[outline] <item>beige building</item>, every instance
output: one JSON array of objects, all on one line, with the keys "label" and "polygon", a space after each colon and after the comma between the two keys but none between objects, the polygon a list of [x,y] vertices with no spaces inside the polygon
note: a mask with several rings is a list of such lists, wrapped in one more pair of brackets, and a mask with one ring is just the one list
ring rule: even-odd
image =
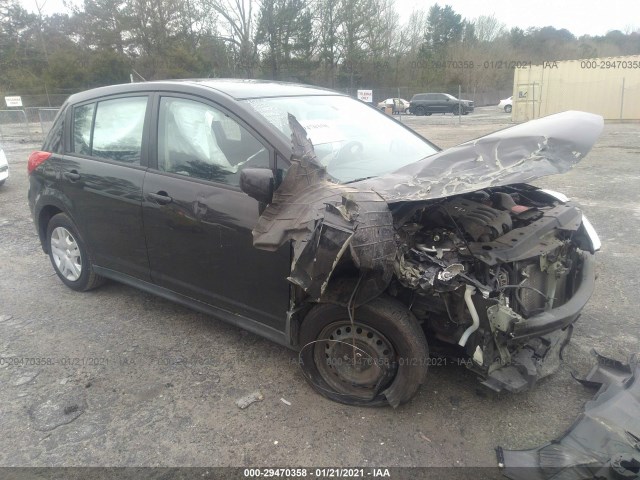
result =
[{"label": "beige building", "polygon": [[564,61],[551,61],[515,69],[514,78],[512,117],[514,121],[521,122],[568,110],[579,110],[598,114],[609,120],[640,120],[640,55]]}]

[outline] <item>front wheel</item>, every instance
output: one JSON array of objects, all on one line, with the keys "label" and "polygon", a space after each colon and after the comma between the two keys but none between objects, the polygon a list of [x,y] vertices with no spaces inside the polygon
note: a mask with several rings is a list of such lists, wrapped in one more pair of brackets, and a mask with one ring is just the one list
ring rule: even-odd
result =
[{"label": "front wheel", "polygon": [[379,297],[356,309],[352,323],[346,308],[331,304],[317,304],[307,315],[302,323],[300,339],[302,348],[300,352],[301,364],[307,380],[318,393],[332,400],[349,405],[374,406],[391,405],[395,407],[410,400],[417,392],[426,375],[429,359],[426,339],[417,321],[406,306],[388,297]]},{"label": "front wheel", "polygon": [[74,224],[66,214],[61,213],[52,217],[48,224],[47,233],[48,250],[51,262],[59,278],[70,288],[77,291],[85,291],[96,287],[103,283],[103,279],[94,273],[91,258]]},{"label": "front wheel", "polygon": [[426,112],[424,108],[425,107],[419,106],[413,110],[415,115],[417,116],[421,116],[425,115]]}]

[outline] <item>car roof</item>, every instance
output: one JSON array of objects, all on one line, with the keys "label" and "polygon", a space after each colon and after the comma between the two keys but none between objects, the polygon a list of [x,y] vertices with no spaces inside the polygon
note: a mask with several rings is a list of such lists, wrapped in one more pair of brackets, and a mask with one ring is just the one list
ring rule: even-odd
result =
[{"label": "car roof", "polygon": [[214,90],[237,100],[256,98],[291,96],[328,95],[346,95],[335,91],[315,86],[296,83],[249,79],[183,79],[179,80],[152,81],[147,82],[123,84],[101,87],[72,95],[69,99],[70,102],[75,103],[96,97],[140,91],[171,89],[183,89],[191,87]]}]

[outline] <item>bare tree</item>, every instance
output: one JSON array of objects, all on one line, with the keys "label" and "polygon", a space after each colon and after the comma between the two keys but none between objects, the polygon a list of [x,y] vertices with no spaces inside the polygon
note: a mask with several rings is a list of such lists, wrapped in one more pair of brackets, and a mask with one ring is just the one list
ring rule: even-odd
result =
[{"label": "bare tree", "polygon": [[223,25],[226,31],[219,38],[233,45],[235,49],[238,67],[242,70],[247,78],[252,78],[257,58],[257,47],[254,41],[255,33],[256,13],[254,0],[214,0],[212,4],[213,9],[220,15],[223,20]]},{"label": "bare tree", "polygon": [[475,34],[478,41],[483,42],[491,42],[500,36],[506,33],[506,25],[498,20],[495,16],[492,15],[488,16],[480,16],[473,21]]}]

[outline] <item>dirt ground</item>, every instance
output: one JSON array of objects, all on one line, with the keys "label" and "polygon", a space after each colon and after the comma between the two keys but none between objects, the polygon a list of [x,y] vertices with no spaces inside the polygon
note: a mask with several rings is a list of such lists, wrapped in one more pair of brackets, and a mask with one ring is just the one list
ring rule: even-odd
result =
[{"label": "dirt ground", "polygon": [[[582,204],[604,243],[598,258],[598,279],[595,293],[577,324],[561,370],[526,393],[493,395],[481,390],[475,376],[457,364],[431,368],[427,383],[412,402],[399,408],[370,409],[338,405],[315,394],[303,379],[295,353],[215,319],[123,285],[112,282],[88,294],[71,291],[59,281],[38,242],[27,203],[27,155],[39,145],[12,141],[4,144],[12,175],[0,191],[0,424],[0,466],[495,466],[494,447],[533,448],[560,435],[582,410],[585,402],[594,394],[571,378],[570,371],[585,373],[591,366],[590,349],[624,360],[629,353],[640,350],[640,274],[640,124],[608,124],[591,154],[568,174],[539,180],[536,184],[564,192]],[[464,118],[461,126],[455,116],[403,117],[403,121],[444,148],[508,126],[508,116],[486,108]],[[236,399],[259,389],[265,399],[241,411],[235,404]]]}]

